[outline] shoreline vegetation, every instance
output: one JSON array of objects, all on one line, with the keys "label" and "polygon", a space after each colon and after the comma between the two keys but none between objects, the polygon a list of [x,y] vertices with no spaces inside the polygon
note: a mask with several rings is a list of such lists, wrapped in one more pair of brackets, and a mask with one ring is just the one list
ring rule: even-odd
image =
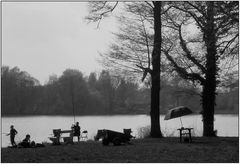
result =
[{"label": "shoreline vegetation", "polygon": [[[34,116],[72,116],[72,114],[3,114],[0,116],[5,117],[17,117]],[[146,112],[144,113],[122,113],[106,114],[75,114],[75,116],[107,116],[124,115],[148,115],[150,114]],[[237,115],[239,115],[239,112],[237,111],[231,111],[233,112],[225,111],[216,111],[215,114]],[[200,114],[200,112],[196,112],[191,115],[196,115]],[[164,115],[167,113],[165,112],[160,112],[160,115]]]},{"label": "shoreline vegetation", "polygon": [[162,139],[157,138],[133,139],[129,145],[115,146],[103,146],[101,142],[89,141],[65,145],[54,146],[49,144],[42,148],[1,148],[1,162],[6,163],[17,163],[19,162],[24,163],[28,162],[41,163],[49,163],[53,162],[58,163],[64,163],[69,162],[73,163],[92,162],[96,163],[109,162],[118,162],[125,163],[130,162],[139,163],[143,162],[156,163],[183,162],[200,163],[211,163],[239,163],[239,141],[238,137],[193,137],[193,143],[180,143],[178,137],[160,138]]},{"label": "shoreline vegetation", "polygon": [[[102,70],[100,73],[93,72],[88,75],[84,75],[80,70],[72,69],[66,69],[60,76],[54,75],[50,76],[46,83],[42,85],[33,76],[17,67],[2,66],[2,97],[1,112],[2,116],[13,115],[67,115],[106,115],[129,114],[150,114],[151,91],[150,87],[141,83],[136,79],[133,80],[127,79],[121,76],[117,76],[106,70]],[[198,113],[202,110],[200,93],[201,95],[201,89],[193,86],[192,84],[179,78],[167,79],[161,78],[160,106],[159,106],[161,114],[164,114],[169,109],[179,106],[185,106],[189,108],[194,112]],[[238,113],[238,81],[236,81],[233,86],[222,87],[218,92],[216,99],[215,113]]]}]

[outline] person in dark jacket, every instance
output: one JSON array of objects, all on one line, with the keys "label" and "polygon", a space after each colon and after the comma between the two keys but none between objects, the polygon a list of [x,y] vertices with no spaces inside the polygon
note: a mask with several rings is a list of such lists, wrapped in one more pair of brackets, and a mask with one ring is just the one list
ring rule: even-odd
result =
[{"label": "person in dark jacket", "polygon": [[74,127],[74,136],[77,136],[78,138],[78,143],[80,140],[80,131],[81,129],[79,125],[79,122],[76,122],[76,125]]},{"label": "person in dark jacket", "polygon": [[9,134],[10,136],[11,145],[14,147],[17,146],[15,140],[15,136],[18,132],[17,133],[16,128],[15,130],[13,125],[11,125],[10,128],[10,133],[6,135],[8,136]]}]

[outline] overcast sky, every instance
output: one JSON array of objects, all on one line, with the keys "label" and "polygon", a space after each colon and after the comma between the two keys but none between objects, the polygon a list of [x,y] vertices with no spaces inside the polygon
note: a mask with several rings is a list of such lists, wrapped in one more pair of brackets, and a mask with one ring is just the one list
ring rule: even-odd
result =
[{"label": "overcast sky", "polygon": [[87,3],[85,2],[39,2],[41,3],[33,2],[2,2],[2,65],[6,65],[12,67],[17,66],[22,70],[26,71],[39,80],[43,85],[48,79],[49,75],[56,74],[59,76],[67,68],[77,69],[88,75],[90,72],[102,69],[100,64],[95,60],[99,57],[97,52],[103,52],[107,50],[112,38],[111,32],[118,30],[114,18],[109,18],[102,21],[100,25],[100,29],[96,29],[97,25],[96,23],[87,24],[87,21],[83,18],[88,14]]}]

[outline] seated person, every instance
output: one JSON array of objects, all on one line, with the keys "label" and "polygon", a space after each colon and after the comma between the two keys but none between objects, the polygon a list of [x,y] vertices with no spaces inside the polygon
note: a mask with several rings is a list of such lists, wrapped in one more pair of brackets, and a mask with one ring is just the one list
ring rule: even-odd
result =
[{"label": "seated person", "polygon": [[132,133],[131,129],[123,129],[125,136],[126,134],[129,138],[133,138],[135,137],[130,134]]},{"label": "seated person", "polygon": [[22,139],[24,140],[18,144],[20,145],[17,146],[25,148],[35,147],[35,142],[34,141],[30,142],[30,136],[28,133],[25,138],[26,139]]}]

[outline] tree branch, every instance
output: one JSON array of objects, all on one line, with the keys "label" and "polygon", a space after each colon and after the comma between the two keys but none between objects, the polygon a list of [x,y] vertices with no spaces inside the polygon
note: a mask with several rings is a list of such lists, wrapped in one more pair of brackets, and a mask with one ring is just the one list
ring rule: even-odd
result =
[{"label": "tree branch", "polygon": [[183,9],[175,5],[173,7],[183,12],[190,14],[192,17],[196,22],[201,29],[204,30],[203,26],[205,23],[198,17],[190,11],[186,9]]},{"label": "tree branch", "polygon": [[206,18],[206,13],[202,12],[204,11],[200,9],[199,8],[188,1],[185,2],[194,8]]},{"label": "tree branch", "polygon": [[136,66],[144,71],[143,74],[143,76],[141,80],[143,81],[141,82],[143,82],[147,75],[147,73],[148,73],[152,74],[152,70],[150,68],[146,68],[142,66],[138,65],[136,65]]},{"label": "tree branch", "polygon": [[116,7],[118,5],[118,1],[116,1],[112,8],[112,6],[107,6],[107,1],[103,2],[94,2],[92,3],[93,7],[92,6],[93,10],[92,8],[90,12],[91,13],[93,14],[90,16],[85,17],[85,19],[87,19],[94,22],[98,22],[97,27],[98,28],[103,17],[107,15],[108,13],[113,12],[113,11]]},{"label": "tree branch", "polygon": [[168,12],[168,10],[169,10],[174,6],[169,6],[166,10],[161,13],[162,15]]},{"label": "tree branch", "polygon": [[174,69],[181,77],[185,79],[195,81],[199,81],[202,85],[205,81],[206,80],[197,73],[189,73],[186,71],[187,70],[179,66],[169,54],[167,51],[164,51],[164,53],[167,58],[172,64],[174,68]]},{"label": "tree branch", "polygon": [[221,56],[231,44],[233,41],[234,43],[234,41],[239,35],[240,34],[236,34],[233,38],[229,40],[224,48],[220,53]]},{"label": "tree branch", "polygon": [[148,37],[145,26],[144,21],[142,18],[142,15],[141,17],[141,22],[143,27],[144,35],[146,43],[147,50],[148,60],[148,67],[149,69],[151,64],[150,57],[150,53],[149,44]]},{"label": "tree branch", "polygon": [[180,44],[182,48],[185,53],[187,58],[191,61],[199,68],[200,68],[200,70],[204,73],[206,73],[206,70],[204,66],[200,64],[199,60],[198,62],[196,58],[194,58],[190,51],[187,47],[186,43],[183,38],[181,32],[181,25],[179,28],[179,34]]},{"label": "tree branch", "polygon": [[151,7],[153,10],[154,7],[147,1],[145,1],[147,5]]}]

